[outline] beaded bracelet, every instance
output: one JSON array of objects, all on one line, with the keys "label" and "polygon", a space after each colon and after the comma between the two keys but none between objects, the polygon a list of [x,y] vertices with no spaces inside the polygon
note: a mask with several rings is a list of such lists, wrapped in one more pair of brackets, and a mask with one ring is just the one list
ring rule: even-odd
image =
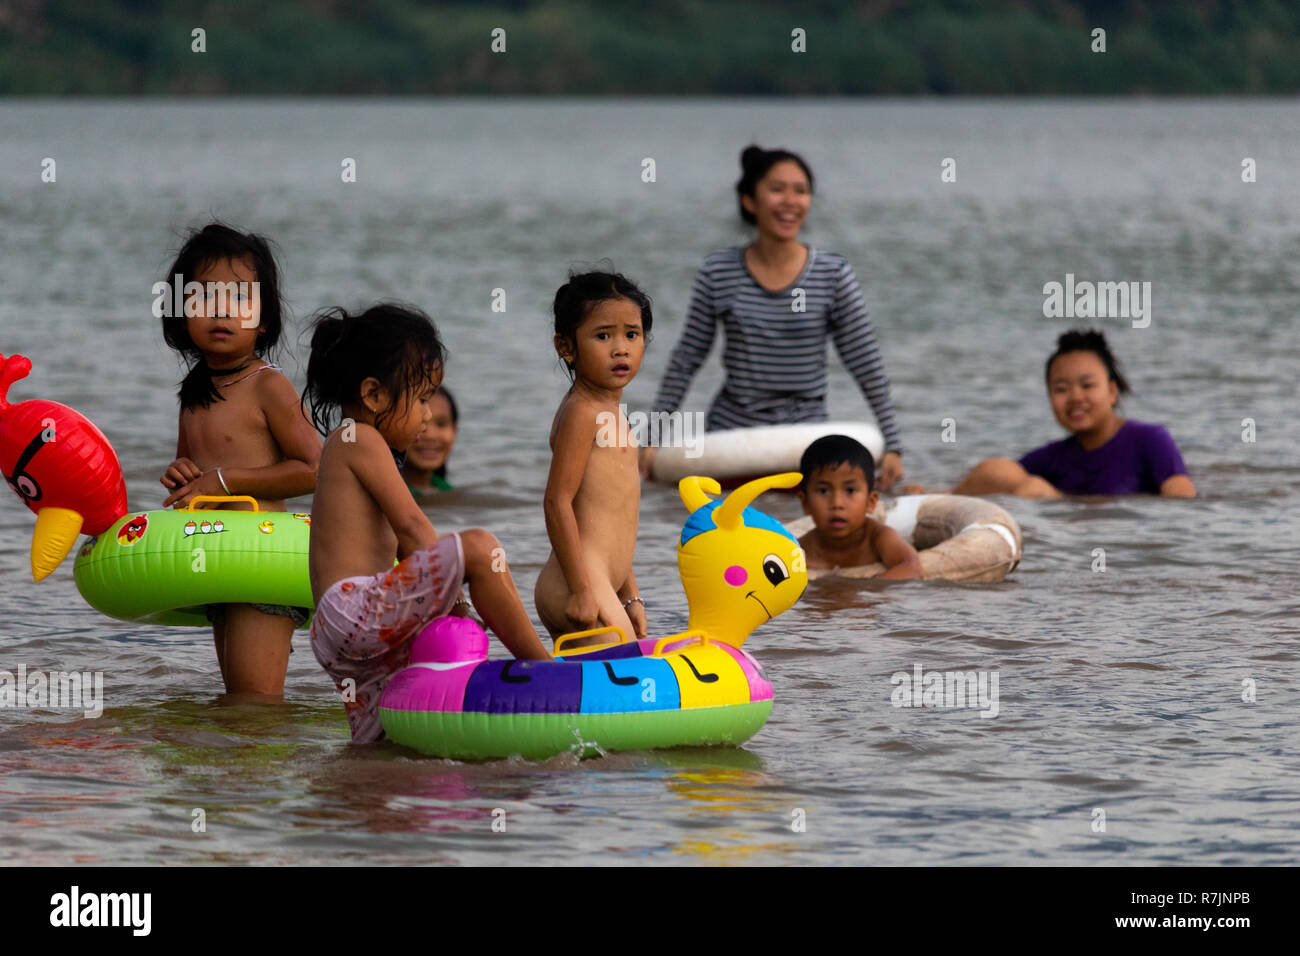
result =
[{"label": "beaded bracelet", "polygon": [[633,603],[641,603],[644,609],[645,603],[640,596],[635,596],[622,603],[622,606],[626,609]]}]

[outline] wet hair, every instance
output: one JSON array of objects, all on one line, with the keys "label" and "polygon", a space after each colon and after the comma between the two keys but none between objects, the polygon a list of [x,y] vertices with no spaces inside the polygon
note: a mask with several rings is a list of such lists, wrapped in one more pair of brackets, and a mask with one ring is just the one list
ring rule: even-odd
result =
[{"label": "wet hair", "polygon": [[796,163],[807,176],[810,195],[814,187],[814,176],[809,166],[799,155],[783,149],[767,150],[752,144],[742,151],[740,158],[742,177],[736,184],[737,199],[742,220],[751,225],[756,225],[756,217],[744,208],[743,197],[755,198],[757,185],[777,163],[788,161]]},{"label": "wet hair", "polygon": [[309,406],[312,423],[323,436],[332,430],[335,410],[344,404],[359,401],[361,385],[369,376],[378,380],[394,399],[393,405],[376,415],[376,426],[381,425],[404,403],[411,401],[411,393],[434,383],[437,369],[445,365],[447,351],[431,318],[413,307],[392,303],[380,303],[355,316],[338,307],[323,310],[315,316],[302,403]]},{"label": "wet hair", "polygon": [[[449,406],[453,427],[458,427],[459,419],[458,406],[452,394],[444,385],[440,385],[437,394],[442,395],[446,400]],[[447,464],[445,460],[443,464],[434,470],[433,474],[445,479],[447,470]]]},{"label": "wet hair", "polygon": [[[577,331],[598,302],[626,298],[640,308],[643,334],[649,342],[653,322],[651,298],[632,281],[620,273],[612,271],[592,271],[581,273],[571,271],[567,282],[558,289],[555,295],[552,308],[554,316],[554,334],[568,340],[577,352]],[[566,362],[571,380],[575,373],[574,364]]]},{"label": "wet hair", "polygon": [[834,434],[821,437],[808,446],[801,458],[799,469],[803,476],[798,488],[804,489],[813,473],[821,469],[834,468],[844,464],[861,469],[866,477],[868,494],[875,490],[875,461],[870,451],[855,439],[844,435]]},{"label": "wet hair", "polygon": [[[195,274],[206,265],[227,260],[249,260],[259,289],[261,330],[258,334],[255,351],[258,356],[269,360],[276,350],[282,331],[282,305],[279,284],[279,271],[268,240],[255,234],[244,234],[220,222],[212,222],[188,235],[164,277],[169,289],[179,273],[182,285],[195,280]],[[203,408],[224,398],[215,385],[203,354],[190,337],[186,317],[183,310],[180,316],[167,315],[162,318],[164,341],[192,363],[180,385],[178,395],[182,409]]]},{"label": "wet hair", "polygon": [[1056,351],[1048,358],[1045,368],[1045,379],[1050,385],[1050,372],[1053,362],[1059,357],[1067,353],[1084,351],[1096,354],[1105,366],[1110,380],[1115,383],[1121,396],[1129,394],[1132,390],[1119,367],[1119,362],[1112,353],[1103,333],[1095,330],[1086,330],[1076,329],[1061,334],[1058,339]]}]

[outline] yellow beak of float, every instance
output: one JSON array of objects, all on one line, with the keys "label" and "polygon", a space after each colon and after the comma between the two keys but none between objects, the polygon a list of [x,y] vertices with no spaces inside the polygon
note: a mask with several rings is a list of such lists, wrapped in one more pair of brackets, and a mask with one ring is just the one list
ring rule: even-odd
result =
[{"label": "yellow beak of float", "polygon": [[39,582],[55,570],[63,561],[74,545],[83,525],[83,516],[69,509],[54,507],[45,507],[38,512],[31,546],[30,563],[34,581]]}]

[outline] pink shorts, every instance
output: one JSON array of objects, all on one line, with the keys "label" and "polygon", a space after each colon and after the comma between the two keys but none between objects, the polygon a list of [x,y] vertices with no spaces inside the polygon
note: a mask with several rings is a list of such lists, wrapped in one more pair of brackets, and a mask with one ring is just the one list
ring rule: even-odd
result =
[{"label": "pink shorts", "polygon": [[411,554],[391,570],[374,575],[343,578],[331,586],[318,602],[310,633],[313,652],[343,696],[354,743],[369,743],[384,736],[376,709],[387,679],[408,664],[411,641],[431,619],[449,614],[460,594],[465,577],[464,553],[459,533],[441,537],[434,546]]}]

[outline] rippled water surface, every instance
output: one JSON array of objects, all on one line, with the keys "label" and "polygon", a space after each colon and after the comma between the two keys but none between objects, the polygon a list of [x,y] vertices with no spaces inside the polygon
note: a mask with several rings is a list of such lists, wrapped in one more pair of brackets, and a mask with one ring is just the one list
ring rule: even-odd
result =
[{"label": "rippled water surface", "polygon": [[[32,517],[9,492],[0,506],[0,669],[104,671],[105,714],[0,710],[0,860],[10,863],[495,863],[790,862],[928,864],[1296,863],[1300,841],[1296,503],[1300,469],[1295,410],[1300,125],[1293,102],[558,102],[527,101],[0,104],[0,352],[31,355],[37,368],[13,396],[56,399],[84,411],[110,436],[127,470],[132,509],[160,506],[158,476],[174,452],[178,367],[149,314],[150,290],[187,227],[215,214],[277,240],[295,323],[286,366],[301,383],[303,320],[319,306],[404,298],[435,315],[453,353],[448,376],[464,416],[451,470],[460,491],[430,506],[439,530],[483,525],[504,539],[526,593],[549,550],[540,509],[550,418],[566,385],[550,349],[546,309],[569,264],[608,257],[654,296],[657,322],[645,369],[626,393],[631,407],[647,406],[681,323],[694,270],[707,252],[741,239],[732,190],[738,150],[752,139],[804,150],[818,178],[806,239],[849,257],[871,306],[904,431],[908,477],[943,484],[988,454],[1015,454],[1059,436],[1041,385],[1042,363],[1066,321],[1042,317],[1042,284],[1065,277],[1153,282],[1151,327],[1102,320],[1137,389],[1127,413],[1170,427],[1204,496],[1201,500],[1004,501],[1026,532],[1023,565],[1002,585],[815,583],[797,607],[750,638],[776,690],[772,720],[744,747],[469,765],[415,757],[393,746],[351,748],[341,708],[300,632],[282,707],[224,705],[208,632],[124,624],[97,616],[76,594],[69,563],[37,587],[26,570]],[[636,564],[654,632],[668,633],[686,622],[672,551],[684,512],[672,488],[646,487]],[[924,669],[997,671],[999,713],[892,707],[892,673]],[[863,399],[834,359],[832,411],[840,418],[866,415]],[[721,378],[716,353],[687,400],[702,410]],[[763,506],[784,519],[798,513],[793,500],[769,495]],[[43,158],[57,161],[57,183],[39,182]],[[957,160],[957,182],[939,182],[944,157]],[[340,182],[342,159],[356,159],[357,183]],[[1243,157],[1257,162],[1258,182],[1241,182]],[[495,288],[506,290],[506,314],[490,311]],[[656,159],[656,182],[641,181],[643,158]],[[956,443],[940,441],[945,418],[956,420]],[[492,832],[495,808],[505,809],[506,833]],[[1244,418],[1254,419],[1257,441],[1242,442]],[[206,812],[206,833],[193,833],[194,809]]]}]

